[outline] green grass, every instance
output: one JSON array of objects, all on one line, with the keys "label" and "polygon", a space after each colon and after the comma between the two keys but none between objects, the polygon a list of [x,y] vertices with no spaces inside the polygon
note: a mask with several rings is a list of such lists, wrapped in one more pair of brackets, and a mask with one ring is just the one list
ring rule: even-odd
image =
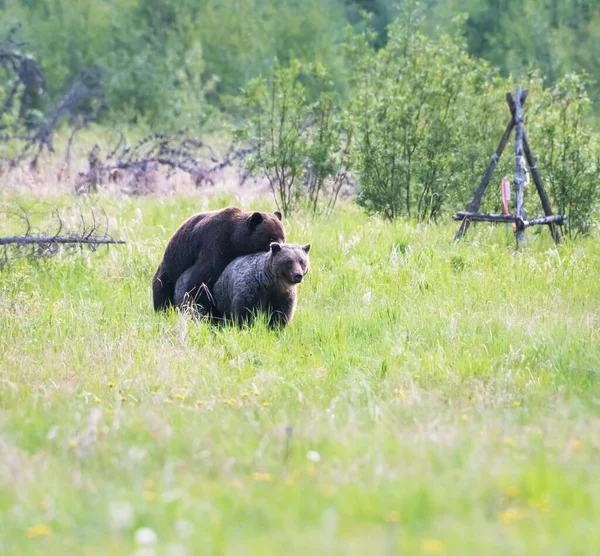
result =
[{"label": "green grass", "polygon": [[[0,275],[0,551],[5,554],[130,554],[138,549],[136,531],[145,526],[156,532],[156,554],[377,554],[439,552],[450,554],[596,554],[600,552],[600,390],[597,379],[600,359],[600,251],[598,236],[554,249],[545,230],[528,234],[528,252],[515,255],[502,227],[478,226],[460,246],[451,242],[455,227],[384,223],[345,205],[329,220],[301,216],[286,222],[290,242],[311,242],[311,272],[299,289],[299,305],[294,322],[282,333],[271,333],[262,322],[250,330],[218,329],[178,314],[156,315],[151,308],[150,282],[168,238],[182,220],[199,209],[225,205],[226,199],[106,199],[113,234],[127,240],[126,246],[38,261],[18,261]],[[261,201],[245,208],[272,208]]]}]

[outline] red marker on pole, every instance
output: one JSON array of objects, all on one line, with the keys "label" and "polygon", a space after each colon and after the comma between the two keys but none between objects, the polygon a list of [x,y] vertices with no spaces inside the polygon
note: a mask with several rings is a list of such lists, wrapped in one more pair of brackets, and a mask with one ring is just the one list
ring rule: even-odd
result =
[{"label": "red marker on pole", "polygon": [[[503,203],[504,211],[506,215],[511,215],[508,207],[508,202],[510,199],[510,183],[507,176],[505,176],[502,181],[502,199]],[[516,227],[516,223],[514,221],[512,224],[513,228]]]}]

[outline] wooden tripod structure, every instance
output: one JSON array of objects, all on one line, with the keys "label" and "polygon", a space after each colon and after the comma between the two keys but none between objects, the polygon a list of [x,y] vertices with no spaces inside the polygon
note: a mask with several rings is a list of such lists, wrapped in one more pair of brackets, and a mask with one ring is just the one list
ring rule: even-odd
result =
[{"label": "wooden tripod structure", "polygon": [[[549,199],[546,192],[523,126],[522,109],[529,91],[522,91],[519,85],[514,98],[511,93],[506,93],[507,101],[512,117],[492,158],[484,174],[467,211],[455,213],[453,220],[462,221],[454,240],[459,242],[473,221],[501,223],[515,223],[516,230],[517,248],[524,247],[525,229],[530,226],[543,224],[547,225],[556,244],[560,244],[561,238],[558,226],[564,225],[565,217],[561,214],[553,214]],[[513,129],[516,127],[516,167],[515,174],[516,196],[516,214],[492,214],[478,213],[479,208],[487,187],[498,162],[507,144]],[[541,201],[545,216],[528,220],[524,219],[524,154],[531,173],[531,175]]]}]

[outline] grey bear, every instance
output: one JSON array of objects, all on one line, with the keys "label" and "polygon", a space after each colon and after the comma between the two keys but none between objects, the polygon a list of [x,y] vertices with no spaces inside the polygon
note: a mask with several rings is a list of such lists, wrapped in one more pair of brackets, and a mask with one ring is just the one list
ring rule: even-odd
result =
[{"label": "grey bear", "polygon": [[[160,311],[172,305],[179,306],[185,298],[192,300],[207,313],[215,311],[210,290],[228,264],[239,256],[260,252],[269,252],[271,242],[284,243],[286,238],[285,230],[281,222],[281,213],[245,212],[235,207],[228,207],[220,210],[203,212],[193,215],[181,224],[168,243],[161,262],[152,282],[154,310]],[[185,273],[187,277],[180,281],[180,276]],[[177,285],[180,295],[174,294]]]},{"label": "grey bear", "polygon": [[214,300],[219,313],[239,324],[245,322],[252,324],[255,312],[265,312],[269,317],[269,326],[274,327],[283,327],[292,320],[297,303],[296,288],[310,269],[308,254],[311,244],[304,245],[271,243],[269,252],[239,257],[229,264],[215,284],[213,290]]}]

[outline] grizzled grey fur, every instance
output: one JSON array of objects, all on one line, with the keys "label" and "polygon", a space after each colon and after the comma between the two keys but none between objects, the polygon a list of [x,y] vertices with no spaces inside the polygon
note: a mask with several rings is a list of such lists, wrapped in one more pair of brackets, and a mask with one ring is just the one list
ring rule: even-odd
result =
[{"label": "grizzled grey fur", "polygon": [[214,301],[218,311],[226,317],[234,320],[239,324],[246,322],[251,324],[256,312],[263,312],[269,315],[269,323],[271,327],[284,326],[292,320],[296,306],[296,287],[310,269],[308,254],[311,244],[304,245],[271,243],[269,253],[260,253],[239,257],[229,264],[223,272],[213,288]]}]

